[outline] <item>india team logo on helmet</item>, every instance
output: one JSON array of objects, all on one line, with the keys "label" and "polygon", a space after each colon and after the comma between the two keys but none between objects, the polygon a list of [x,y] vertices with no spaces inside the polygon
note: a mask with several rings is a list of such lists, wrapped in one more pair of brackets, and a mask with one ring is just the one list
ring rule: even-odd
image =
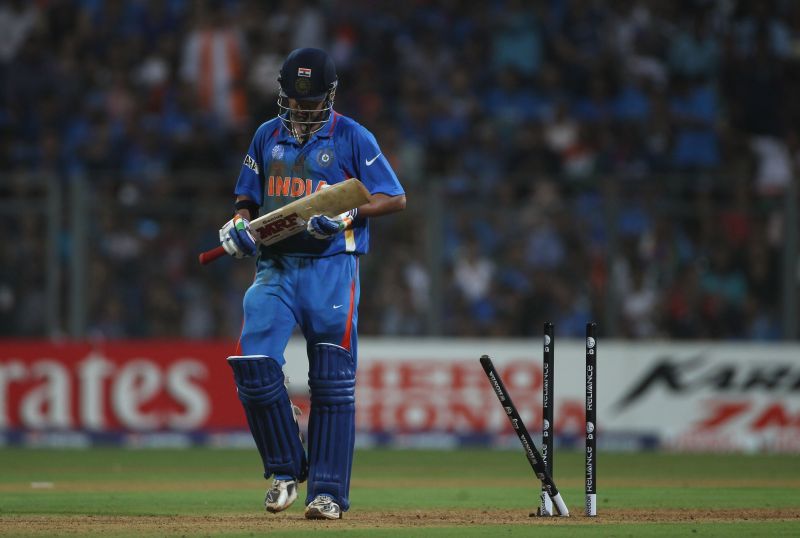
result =
[{"label": "india team logo on helmet", "polygon": [[308,79],[300,78],[298,77],[295,82],[295,88],[300,96],[304,96],[308,95],[311,89],[311,83]]}]

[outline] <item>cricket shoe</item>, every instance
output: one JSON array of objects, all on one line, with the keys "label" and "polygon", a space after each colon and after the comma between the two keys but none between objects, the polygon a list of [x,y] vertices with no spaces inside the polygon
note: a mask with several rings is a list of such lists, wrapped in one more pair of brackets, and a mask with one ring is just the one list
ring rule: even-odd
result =
[{"label": "cricket shoe", "polygon": [[312,502],[306,507],[305,516],[308,519],[341,519],[342,515],[340,507],[333,499],[330,495],[321,494],[316,496]]},{"label": "cricket shoe", "polygon": [[291,479],[287,480],[279,479],[274,479],[272,486],[267,492],[265,498],[265,507],[268,512],[275,513],[285,510],[290,507],[297,498],[298,494],[298,484],[297,480]]}]

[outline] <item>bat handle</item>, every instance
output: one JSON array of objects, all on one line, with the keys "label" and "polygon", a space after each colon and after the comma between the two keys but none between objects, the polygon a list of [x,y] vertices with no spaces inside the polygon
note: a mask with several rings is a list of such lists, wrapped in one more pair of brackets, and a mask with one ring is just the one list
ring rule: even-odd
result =
[{"label": "bat handle", "polygon": [[216,248],[203,252],[199,256],[199,261],[201,265],[206,265],[223,256],[226,254],[225,249],[221,246],[216,247]]}]

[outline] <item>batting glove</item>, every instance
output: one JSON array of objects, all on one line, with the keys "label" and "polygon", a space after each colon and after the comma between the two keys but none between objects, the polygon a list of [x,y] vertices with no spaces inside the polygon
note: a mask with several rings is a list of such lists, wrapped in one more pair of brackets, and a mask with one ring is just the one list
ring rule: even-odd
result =
[{"label": "batting glove", "polygon": [[257,245],[254,237],[251,232],[248,220],[237,214],[222,227],[219,231],[220,242],[222,246],[228,254],[236,258],[241,258],[255,255],[257,251]]},{"label": "batting glove", "polygon": [[351,227],[357,213],[357,209],[352,210],[332,218],[322,215],[314,215],[308,221],[307,226],[307,230],[309,234],[318,239],[324,240],[329,239]]}]

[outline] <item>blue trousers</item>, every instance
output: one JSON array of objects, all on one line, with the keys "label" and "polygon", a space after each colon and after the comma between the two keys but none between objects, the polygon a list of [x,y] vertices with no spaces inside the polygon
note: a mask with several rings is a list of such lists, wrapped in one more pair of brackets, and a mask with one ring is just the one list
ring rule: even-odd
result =
[{"label": "blue trousers", "polygon": [[349,350],[355,361],[357,354],[357,310],[360,294],[357,256],[343,253],[323,258],[310,258],[277,256],[259,259],[255,280],[246,293],[244,299],[244,321],[240,342],[241,355],[267,355],[285,365],[284,351],[296,324],[300,328],[309,346],[319,343],[332,343]]}]

